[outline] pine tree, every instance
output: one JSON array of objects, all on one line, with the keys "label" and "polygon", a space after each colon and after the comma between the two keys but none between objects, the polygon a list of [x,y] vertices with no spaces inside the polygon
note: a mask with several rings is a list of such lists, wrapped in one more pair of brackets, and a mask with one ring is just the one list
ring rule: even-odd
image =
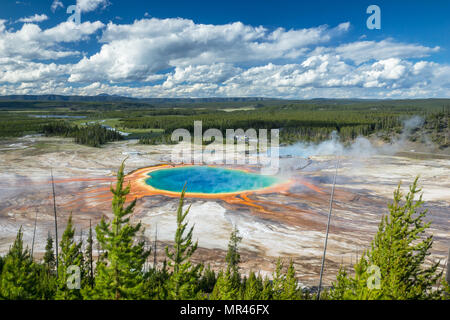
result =
[{"label": "pine tree", "polygon": [[273,274],[272,289],[272,298],[275,300],[282,300],[284,287],[285,276],[282,271],[283,267],[283,264],[280,258],[277,261],[275,270]]},{"label": "pine tree", "polygon": [[83,230],[81,230],[80,233],[79,247],[80,263],[81,284],[81,286],[85,286],[89,281],[88,276],[89,271],[85,256],[84,257],[83,246]]},{"label": "pine tree", "polygon": [[261,294],[263,290],[263,284],[262,280],[260,276],[256,277],[254,271],[250,272],[249,276],[245,283],[245,288],[244,293],[242,299],[247,300],[260,300],[261,298]]},{"label": "pine tree", "polygon": [[211,268],[209,264],[208,264],[207,268],[205,268],[200,279],[199,289],[203,292],[207,293],[211,293],[213,291],[216,281],[216,273]]},{"label": "pine tree", "polygon": [[1,275],[4,263],[4,259],[1,255],[0,257],[0,275]]},{"label": "pine tree", "polygon": [[130,191],[130,186],[124,187],[124,162],[122,162],[117,174],[117,182],[115,188],[111,187],[111,191],[113,195],[112,206],[114,216],[112,222],[107,222],[103,216],[96,228],[97,240],[103,252],[103,257],[98,261],[96,270],[97,274],[95,281],[94,289],[83,291],[83,293],[87,298],[102,299],[140,299],[144,295],[143,291],[144,285],[143,266],[150,252],[145,250],[144,244],[142,241],[134,245],[134,240],[142,227],[141,222],[134,226],[129,223],[129,216],[133,211],[136,204],[136,199],[131,202],[128,206],[124,207],[126,198]]},{"label": "pine tree", "polygon": [[175,234],[174,245],[171,251],[168,247],[165,248],[166,254],[169,260],[168,264],[173,270],[168,283],[168,291],[170,299],[190,299],[195,298],[198,291],[198,284],[203,265],[199,264],[194,266],[190,260],[191,257],[197,249],[197,242],[193,243],[192,240],[193,227],[185,234],[186,229],[188,224],[185,219],[190,210],[190,206],[183,214],[184,194],[185,196],[186,185],[182,191],[177,212],[177,229]]},{"label": "pine tree", "polygon": [[425,233],[431,224],[423,221],[428,210],[418,211],[423,203],[421,194],[416,202],[414,197],[422,190],[417,188],[418,177],[410,187],[403,206],[401,203],[400,184],[394,193],[394,201],[389,206],[389,215],[382,218],[376,235],[369,250],[364,253],[355,266],[355,276],[351,277],[345,270],[341,269],[329,295],[331,299],[431,299],[442,297],[442,288],[433,289],[442,278],[442,272],[438,271],[439,262],[426,266],[425,262],[433,243],[433,237]]},{"label": "pine tree", "polygon": [[268,277],[266,276],[264,279],[263,284],[263,288],[261,294],[261,300],[269,300],[273,299],[273,289],[272,284]]},{"label": "pine tree", "polygon": [[146,279],[145,284],[146,285],[145,290],[146,295],[145,298],[150,299],[167,300],[169,296],[167,283],[168,283],[170,277],[170,273],[168,271],[167,267],[167,263],[164,259],[162,266],[162,268],[158,269],[153,269],[146,275]]},{"label": "pine tree", "polygon": [[38,290],[42,299],[47,300],[53,299],[56,293],[57,281],[55,274],[55,269],[56,263],[54,251],[53,246],[53,240],[49,232],[48,234],[44,257],[43,258],[43,264],[37,266],[37,272],[39,281]]},{"label": "pine tree", "polygon": [[168,296],[166,283],[170,276],[167,270],[165,263],[163,263],[163,269],[156,269],[152,268],[145,274],[144,281],[144,289],[145,295],[141,298],[145,299],[158,300],[166,300]]},{"label": "pine tree", "polygon": [[57,287],[57,279],[54,273],[51,273],[48,268],[46,264],[35,264],[35,268],[36,274],[38,280],[37,289],[39,299],[50,300],[54,300]]},{"label": "pine tree", "polygon": [[94,278],[93,257],[93,234],[91,224],[90,226],[87,241],[87,245],[85,251],[85,265],[84,269],[86,270],[86,275],[87,285],[91,288],[93,288],[94,284]]},{"label": "pine tree", "polygon": [[[244,299],[245,293],[245,291],[247,287],[247,277],[244,275],[242,279],[240,279],[240,282],[238,288],[238,296],[240,300]],[[236,286],[236,284],[232,284],[234,285],[235,288]]]},{"label": "pine tree", "polygon": [[240,256],[238,248],[239,244],[242,240],[242,237],[239,236],[239,232],[237,228],[235,226],[230,236],[230,239],[228,245],[228,249],[226,257],[226,260],[228,267],[232,271],[234,272],[238,270],[238,265],[240,262]]},{"label": "pine tree", "polygon": [[35,265],[31,258],[29,249],[23,247],[23,236],[22,227],[20,227],[15,240],[7,255],[6,255],[0,279],[0,297],[6,299],[22,300],[25,299],[36,299],[40,297],[37,291],[38,283],[36,273]]},{"label": "pine tree", "polygon": [[56,296],[56,299],[63,300],[81,299],[80,289],[69,288],[68,283],[69,278],[72,274],[69,269],[72,265],[78,267],[80,272],[81,277],[82,262],[81,243],[78,243],[74,240],[75,232],[72,221],[72,214],[70,214],[66,228],[62,236],[60,247],[58,271],[58,284]]},{"label": "pine tree", "polygon": [[301,296],[302,298],[301,292],[298,288],[298,281],[295,276],[295,271],[293,263],[293,261],[291,260],[286,274],[283,283],[283,289],[280,295],[280,299],[285,300],[294,300],[301,299]]},{"label": "pine tree", "polygon": [[230,271],[232,278],[233,283],[236,288],[239,288],[241,279],[239,272],[239,263],[241,262],[240,257],[239,249],[239,245],[242,240],[242,236],[240,238],[238,229],[235,226],[232,231],[228,245],[228,249],[226,257],[227,267]]},{"label": "pine tree", "polygon": [[303,294],[299,287],[298,281],[295,276],[295,271],[293,261],[291,260],[287,269],[286,273],[283,272],[284,265],[280,258],[277,261],[275,270],[273,274],[273,281],[271,286],[269,283],[265,283],[263,287],[264,295],[266,299],[271,297],[275,300],[295,300],[304,298]]},{"label": "pine tree", "polygon": [[56,264],[53,246],[53,240],[49,232],[48,234],[47,241],[45,249],[44,260],[44,265],[46,266],[48,273],[52,273],[54,271],[55,267],[55,262]]},{"label": "pine tree", "polygon": [[211,300],[235,300],[239,298],[240,289],[235,288],[231,275],[230,270],[227,268],[226,272],[220,271],[215,285],[212,293],[210,297]]}]

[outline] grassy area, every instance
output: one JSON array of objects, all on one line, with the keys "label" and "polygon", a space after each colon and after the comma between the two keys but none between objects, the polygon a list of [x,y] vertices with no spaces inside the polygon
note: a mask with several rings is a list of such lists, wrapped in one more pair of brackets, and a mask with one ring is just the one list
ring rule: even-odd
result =
[{"label": "grassy area", "polygon": [[122,125],[121,119],[119,118],[114,118],[112,119],[82,119],[70,121],[74,124],[80,126],[85,126],[88,124],[92,124],[96,123],[102,125],[108,126],[112,128],[114,128],[122,132],[126,133],[130,133],[130,134],[134,133],[138,134],[143,133],[164,132],[164,129],[156,128],[143,129],[133,128],[128,128]]},{"label": "grassy area", "polygon": [[253,106],[248,106],[250,107],[233,108],[225,108],[220,110],[227,112],[242,111],[246,111],[255,110],[255,107]]},{"label": "grassy area", "polygon": [[132,128],[118,127],[118,130],[128,133],[134,133],[138,134],[143,133],[155,133],[164,132],[164,129],[153,128],[147,129],[138,129]]}]

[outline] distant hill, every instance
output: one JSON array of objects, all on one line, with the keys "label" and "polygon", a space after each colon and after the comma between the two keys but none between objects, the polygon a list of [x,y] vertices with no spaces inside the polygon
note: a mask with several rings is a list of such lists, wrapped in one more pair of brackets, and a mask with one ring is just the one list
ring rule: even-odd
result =
[{"label": "distant hill", "polygon": [[111,95],[103,93],[95,96],[88,96],[70,95],[72,96],[50,94],[46,95],[10,95],[0,96],[0,101],[19,101],[64,102],[120,102],[143,103],[203,103],[226,102],[244,102],[267,101],[286,101],[303,103],[307,102],[315,104],[321,104],[325,103],[330,104],[367,103],[374,102],[393,102],[398,103],[425,102],[443,102],[448,104],[450,99],[442,98],[404,99],[373,99],[351,98],[336,99],[332,98],[295,99],[287,99],[264,97],[220,97],[198,98],[137,98],[115,95]]},{"label": "distant hill", "polygon": [[75,96],[53,95],[14,95],[0,96],[0,100],[5,101],[62,101],[85,102],[89,102],[120,101],[125,101],[136,102],[137,99],[125,97],[109,95],[101,94],[103,95],[91,96]]},{"label": "distant hill", "polygon": [[281,99],[276,99],[257,97],[232,97],[220,98],[216,97],[206,98],[136,98],[119,96],[115,95],[101,94],[94,96],[75,96],[53,95],[14,95],[0,96],[0,101],[55,101],[78,102],[130,102],[153,103],[181,103],[216,102],[249,102],[256,101],[277,100]]}]

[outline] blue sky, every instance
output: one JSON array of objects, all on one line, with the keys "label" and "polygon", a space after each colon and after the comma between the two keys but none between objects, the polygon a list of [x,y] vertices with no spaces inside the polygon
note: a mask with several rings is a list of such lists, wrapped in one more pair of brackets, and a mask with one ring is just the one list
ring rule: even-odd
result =
[{"label": "blue sky", "polygon": [[[293,1],[279,0],[253,1],[152,1],[78,0],[81,16],[81,26],[68,21],[67,7],[75,4],[76,0],[59,0],[37,1],[3,1],[0,5],[0,94],[40,94],[44,93],[93,95],[103,93],[142,97],[259,96],[304,99],[321,97],[336,98],[403,98],[450,97],[450,1]],[[368,15],[365,10],[372,3],[381,8],[381,30],[370,30],[365,26]]]}]

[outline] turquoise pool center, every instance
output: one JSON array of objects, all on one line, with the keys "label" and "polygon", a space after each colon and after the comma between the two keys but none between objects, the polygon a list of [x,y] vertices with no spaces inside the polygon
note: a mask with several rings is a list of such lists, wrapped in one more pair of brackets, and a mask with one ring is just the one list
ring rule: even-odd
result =
[{"label": "turquoise pool center", "polygon": [[210,166],[185,166],[181,167],[167,168],[153,171],[148,174],[150,177],[146,179],[146,183],[156,189],[174,192],[181,192],[186,183],[187,193],[219,194],[224,193],[235,193],[256,190],[270,187],[282,181],[278,177],[272,176],[262,175],[241,170],[230,169]]}]

